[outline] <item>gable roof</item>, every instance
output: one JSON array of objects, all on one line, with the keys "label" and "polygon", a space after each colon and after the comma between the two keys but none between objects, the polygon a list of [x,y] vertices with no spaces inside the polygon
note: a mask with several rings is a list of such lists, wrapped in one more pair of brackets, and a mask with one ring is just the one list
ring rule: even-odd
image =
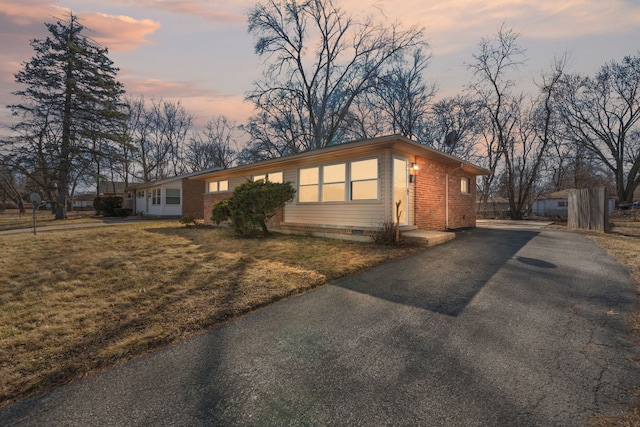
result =
[{"label": "gable roof", "polygon": [[562,190],[547,194],[539,198],[539,200],[560,199],[568,199],[569,191],[572,189],[564,189],[566,190]]},{"label": "gable roof", "polygon": [[236,175],[240,173],[249,173],[255,170],[263,171],[271,167],[277,168],[297,166],[302,163],[329,161],[343,159],[348,156],[354,156],[367,153],[375,149],[391,148],[397,151],[426,158],[454,167],[461,167],[465,171],[475,175],[489,175],[493,172],[419,143],[399,135],[389,135],[366,140],[359,140],[308,151],[278,158],[265,160],[254,163],[221,170],[199,173],[189,178],[195,180],[205,180],[225,175]]}]

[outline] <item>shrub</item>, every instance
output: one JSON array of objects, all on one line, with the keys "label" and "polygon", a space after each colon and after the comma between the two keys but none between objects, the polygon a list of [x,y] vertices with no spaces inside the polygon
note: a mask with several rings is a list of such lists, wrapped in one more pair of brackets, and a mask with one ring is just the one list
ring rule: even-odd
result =
[{"label": "shrub", "polygon": [[181,223],[188,227],[197,225],[195,219],[191,216],[187,215],[183,215],[180,219],[180,223]]},{"label": "shrub", "polygon": [[286,203],[292,200],[295,194],[295,190],[290,183],[275,183],[267,181],[259,180],[254,182],[248,181],[235,188],[231,197],[214,205],[212,212],[212,220],[218,224],[226,220],[230,219],[235,232],[242,236],[250,236],[260,229],[265,236],[270,233],[266,224],[268,220],[274,216],[278,210],[283,208]]},{"label": "shrub", "polygon": [[94,199],[93,204],[96,214],[106,216],[115,216],[115,209],[122,207],[122,197],[116,196],[105,196],[101,197],[99,196]]},{"label": "shrub", "polygon": [[381,224],[379,229],[373,231],[371,235],[374,242],[379,245],[384,245],[388,246],[397,245],[398,243],[396,240],[396,230],[397,224],[393,222],[388,221]]},{"label": "shrub", "polygon": [[118,217],[126,217],[132,214],[132,209],[126,208],[115,208],[114,211],[114,215]]},{"label": "shrub", "polygon": [[220,201],[213,206],[212,211],[211,220],[217,224],[230,220],[231,214],[229,208],[229,199],[225,199]]}]

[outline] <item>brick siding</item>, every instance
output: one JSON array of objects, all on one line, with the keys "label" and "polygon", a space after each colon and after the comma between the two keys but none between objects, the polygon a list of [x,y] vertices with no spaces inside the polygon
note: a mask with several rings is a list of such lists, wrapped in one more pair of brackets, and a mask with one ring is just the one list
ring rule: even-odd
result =
[{"label": "brick siding", "polygon": [[232,192],[224,192],[220,193],[208,193],[204,195],[203,202],[204,224],[213,224],[211,217],[212,209],[214,205],[220,201],[231,197]]},{"label": "brick siding", "polygon": [[[419,229],[443,230],[447,228],[446,217],[446,211],[445,182],[447,171],[449,171],[449,228],[475,227],[475,176],[465,174],[459,169],[455,169],[417,156],[416,160],[420,169],[416,172],[415,191],[415,222]],[[469,195],[460,192],[460,181],[462,176],[467,176],[470,181]]]},{"label": "brick siding", "polygon": [[205,183],[202,181],[195,181],[186,179],[182,179],[182,215],[189,216],[195,219],[202,219],[203,209],[203,194],[205,190]]}]

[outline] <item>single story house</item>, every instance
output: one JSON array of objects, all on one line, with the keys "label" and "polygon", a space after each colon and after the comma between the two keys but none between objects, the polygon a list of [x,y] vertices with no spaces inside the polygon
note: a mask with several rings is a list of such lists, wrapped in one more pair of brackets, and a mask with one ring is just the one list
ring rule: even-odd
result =
[{"label": "single story house", "polygon": [[384,222],[396,222],[396,202],[400,202],[400,224],[404,230],[426,229],[443,230],[475,226],[476,176],[491,173],[487,170],[400,136],[395,135],[346,143],[284,157],[197,175],[188,179],[205,184],[203,211],[205,223],[211,223],[211,211],[214,204],[230,196],[235,187],[249,180],[263,179],[274,182],[290,182],[296,190],[295,199],[286,205],[268,224],[271,229],[286,233],[308,234],[349,239],[361,239],[381,227]]},{"label": "single story house", "polygon": [[[564,217],[568,216],[568,201],[570,189],[567,189],[554,192],[538,198],[533,204],[531,209],[532,215],[541,216],[559,216]],[[608,203],[608,209],[610,213],[615,211],[615,207],[616,203],[614,198],[609,198]]]},{"label": "single story house", "polygon": [[93,210],[93,201],[97,196],[94,194],[81,194],[77,195],[74,195],[71,201],[72,210],[76,211],[81,210]]},{"label": "single story house", "polygon": [[205,191],[205,182],[187,179],[198,173],[192,173],[174,177],[161,179],[145,183],[138,183],[130,185],[123,198],[123,207],[131,209],[134,215],[169,216],[190,216],[195,219],[203,219],[203,195]]}]

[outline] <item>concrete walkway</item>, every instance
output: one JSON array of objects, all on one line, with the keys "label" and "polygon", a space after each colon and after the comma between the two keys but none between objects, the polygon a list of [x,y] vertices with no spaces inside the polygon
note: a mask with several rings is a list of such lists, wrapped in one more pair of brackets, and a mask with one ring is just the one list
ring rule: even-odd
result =
[{"label": "concrete walkway", "polygon": [[595,412],[613,413],[631,402],[630,388],[640,386],[640,371],[633,359],[640,349],[625,337],[624,319],[636,302],[635,286],[627,272],[590,240],[577,233],[549,229],[533,230],[474,229],[457,233],[456,239],[407,258],[391,262],[264,309],[202,335],[111,370],[0,410],[0,424],[15,426],[166,426],[394,425],[399,426],[585,426]]},{"label": "concrete walkway", "polygon": [[521,221],[510,220],[482,219],[475,220],[477,228],[486,228],[508,230],[535,230],[545,228],[554,223],[550,221],[519,220]]}]

